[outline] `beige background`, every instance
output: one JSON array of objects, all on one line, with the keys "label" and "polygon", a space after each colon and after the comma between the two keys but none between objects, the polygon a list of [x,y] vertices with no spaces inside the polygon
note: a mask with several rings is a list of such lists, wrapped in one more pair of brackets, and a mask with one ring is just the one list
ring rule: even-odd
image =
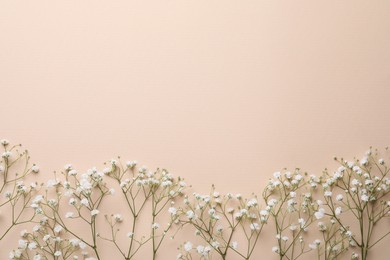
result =
[{"label": "beige background", "polygon": [[[0,2],[0,93],[1,137],[23,143],[47,175],[70,161],[80,169],[96,166],[118,154],[151,167],[164,166],[177,175],[183,176],[199,191],[208,192],[211,183],[215,183],[220,191],[243,192],[260,191],[272,172],[283,167],[300,167],[312,173],[318,173],[325,167],[333,167],[332,156],[337,155],[348,157],[360,155],[370,146],[383,147],[390,144],[389,100],[390,92],[390,1],[384,1],[166,1],[5,1]],[[171,257],[177,253],[173,250],[167,254]],[[1,249],[0,258],[5,259]]]}]

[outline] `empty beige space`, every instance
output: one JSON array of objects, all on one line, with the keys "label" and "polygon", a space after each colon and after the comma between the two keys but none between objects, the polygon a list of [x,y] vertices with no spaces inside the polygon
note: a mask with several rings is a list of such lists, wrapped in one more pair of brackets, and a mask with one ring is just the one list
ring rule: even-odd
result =
[{"label": "empty beige space", "polygon": [[[172,0],[144,1],[17,1],[5,0],[0,2],[0,136],[14,143],[22,143],[31,153],[33,161],[40,165],[43,178],[49,178],[54,170],[60,170],[69,162],[82,171],[94,166],[102,167],[104,162],[119,155],[126,159],[135,160],[151,168],[162,167],[169,169],[173,174],[182,176],[200,192],[208,192],[212,183],[221,192],[260,193],[272,173],[284,167],[297,168],[319,175],[325,167],[334,168],[333,156],[353,157],[362,155],[371,146],[382,148],[390,145],[390,1],[246,1],[222,0],[194,1]],[[10,246],[17,247],[18,229],[0,247],[0,259],[6,259]],[[274,242],[263,239],[257,259],[276,259],[270,248]],[[177,242],[168,242],[159,259],[175,259]],[[385,259],[390,252],[385,242],[372,254],[373,259]],[[103,258],[108,260],[113,253],[108,248]]]}]

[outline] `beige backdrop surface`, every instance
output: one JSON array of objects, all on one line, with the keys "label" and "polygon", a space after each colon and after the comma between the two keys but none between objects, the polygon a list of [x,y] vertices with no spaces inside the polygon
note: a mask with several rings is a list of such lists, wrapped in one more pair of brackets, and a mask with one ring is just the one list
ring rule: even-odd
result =
[{"label": "beige backdrop surface", "polygon": [[[213,182],[221,192],[259,192],[274,171],[284,167],[300,167],[312,173],[318,173],[325,167],[333,167],[332,157],[362,155],[369,146],[384,147],[390,144],[390,87],[390,1],[175,1],[5,1],[0,1],[0,137],[23,143],[46,175],[70,162],[83,171],[92,166],[101,166],[104,161],[118,155],[136,160],[152,168],[160,166],[186,178],[198,191],[207,192]],[[173,259],[176,253],[172,244],[163,259]],[[270,247],[264,247],[263,259],[271,259]],[[5,259],[8,251],[1,248],[0,259]],[[383,251],[373,259],[387,259]]]}]

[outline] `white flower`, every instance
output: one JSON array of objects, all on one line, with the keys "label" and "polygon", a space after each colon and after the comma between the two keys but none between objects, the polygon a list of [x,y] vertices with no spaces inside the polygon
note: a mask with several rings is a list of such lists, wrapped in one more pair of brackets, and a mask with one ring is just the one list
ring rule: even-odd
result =
[{"label": "white flower", "polygon": [[253,230],[259,230],[260,228],[259,224],[257,223],[251,223],[250,225],[250,229]]},{"label": "white flower", "polygon": [[261,210],[260,213],[261,216],[265,217],[269,215],[269,212],[266,210]]},{"label": "white flower", "polygon": [[91,211],[91,216],[93,216],[93,217],[97,215],[98,213],[99,215],[99,210],[95,209]]},{"label": "white flower", "polygon": [[51,179],[47,181],[47,186],[46,184],[47,188],[51,188],[59,184],[60,182],[57,180]]},{"label": "white flower", "polygon": [[204,251],[204,246],[200,245],[199,246],[198,245],[196,249],[199,254],[202,254]]},{"label": "white flower", "polygon": [[301,228],[303,228],[305,226],[306,222],[303,218],[299,218],[298,221],[299,225],[300,223]]},{"label": "white flower", "polygon": [[73,169],[74,170],[70,170],[68,173],[68,175],[72,176],[76,176],[77,175],[77,171]]},{"label": "white flower", "polygon": [[19,250],[15,250],[12,252],[10,252],[9,257],[9,259],[16,259],[14,258],[19,259],[21,256],[22,252]]},{"label": "white flower", "polygon": [[231,246],[233,249],[237,249],[238,247],[238,242],[234,241],[233,241]]},{"label": "white flower", "polygon": [[56,227],[55,225],[54,232],[57,233],[61,232],[63,228],[59,225],[57,225]]},{"label": "white flower", "polygon": [[185,251],[189,252],[191,249],[192,251],[193,245],[191,242],[186,242],[184,245],[184,247]]},{"label": "white flower", "polygon": [[212,216],[213,215],[214,215],[216,211],[215,212],[215,208],[214,210],[213,208],[209,210],[208,213],[208,214]]},{"label": "white flower", "polygon": [[152,225],[152,229],[158,229],[160,226],[161,225],[157,223],[153,223]]},{"label": "white flower", "polygon": [[368,157],[363,157],[360,162],[361,165],[364,166],[368,164]]},{"label": "white flower", "polygon": [[80,181],[80,188],[83,190],[88,190],[92,188],[92,184],[85,178],[82,178]]},{"label": "white flower", "polygon": [[65,214],[65,218],[72,218],[74,215],[74,213],[72,212],[68,212]]},{"label": "white flower", "polygon": [[360,184],[360,183],[357,179],[354,179],[351,181],[351,185],[356,186]]},{"label": "white flower", "polygon": [[48,234],[49,235],[45,235],[43,238],[44,243],[45,242],[49,240],[51,236]]},{"label": "white flower", "polygon": [[211,244],[213,248],[218,249],[220,244],[218,243],[220,242],[215,241],[214,240]]},{"label": "white flower", "polygon": [[83,198],[80,202],[82,205],[87,206],[89,205],[89,202],[87,198]]},{"label": "white flower", "polygon": [[12,152],[8,151],[7,151],[3,153],[2,156],[4,158],[8,158],[12,156]]},{"label": "white flower", "polygon": [[0,142],[3,146],[5,146],[9,144],[9,141],[6,139],[1,139]]},{"label": "white flower", "polygon": [[73,168],[72,164],[66,164],[64,167],[65,170],[68,171],[72,170]]},{"label": "white flower", "polygon": [[271,207],[275,206],[278,202],[278,200],[274,199],[272,199],[268,201],[267,205]]},{"label": "white flower", "polygon": [[337,216],[341,214],[342,212],[342,208],[341,207],[337,207],[335,210],[335,215]]},{"label": "white flower", "polygon": [[301,181],[303,178],[303,176],[299,174],[298,173],[295,177],[296,182],[297,181]]},{"label": "white flower", "polygon": [[37,247],[37,243],[35,242],[31,242],[30,244],[29,242],[28,249],[31,250],[38,248]]},{"label": "white flower", "polygon": [[272,246],[272,252],[277,253],[279,253],[279,247],[278,246],[274,246],[273,248]]},{"label": "white flower", "polygon": [[19,244],[18,247],[20,249],[26,249],[27,247],[27,241],[25,240],[19,240],[18,243]]},{"label": "white flower", "polygon": [[115,221],[118,222],[122,222],[123,220],[123,218],[121,214],[115,214],[114,217]]},{"label": "white flower", "polygon": [[136,166],[137,162],[135,161],[128,161],[127,160],[126,165],[128,168],[132,168]]},{"label": "white flower", "polygon": [[343,199],[343,195],[342,194],[338,194],[336,197],[337,202],[338,201],[342,201]]},{"label": "white flower", "polygon": [[281,172],[274,172],[273,174],[274,178],[279,179],[281,176]]},{"label": "white flower", "polygon": [[41,229],[41,225],[35,225],[32,230],[34,231],[32,232],[37,232]]},{"label": "white flower", "polygon": [[87,245],[83,242],[81,240],[79,243],[80,250],[81,248],[82,250],[86,248]]},{"label": "white flower", "polygon": [[54,254],[54,256],[61,256],[63,254],[59,251],[56,251]]},{"label": "white flower", "polygon": [[319,247],[318,246],[321,244],[321,240],[317,239],[311,244],[309,244],[309,246],[311,249],[315,249]]},{"label": "white flower", "polygon": [[369,198],[369,196],[365,194],[361,195],[361,200],[365,202],[368,202]]},{"label": "white flower", "polygon": [[247,202],[247,206],[249,207],[253,207],[257,205],[258,203],[256,199],[254,198],[252,199]]},{"label": "white flower", "polygon": [[26,229],[25,229],[21,231],[20,234],[21,237],[25,237],[28,233]]},{"label": "white flower", "polygon": [[196,217],[195,213],[191,210],[190,210],[186,212],[187,217],[191,220],[195,219]]},{"label": "white flower", "polygon": [[34,173],[38,173],[39,171],[39,167],[35,165],[33,165],[31,169],[32,172]]},{"label": "white flower", "polygon": [[297,226],[293,224],[290,225],[290,230],[293,231],[295,231],[297,228]]},{"label": "white flower", "polygon": [[318,225],[320,231],[326,231],[327,228],[324,222],[319,222]]},{"label": "white flower", "polygon": [[332,192],[330,191],[325,191],[324,196],[327,197],[331,197],[332,196]]},{"label": "white flower", "polygon": [[177,209],[174,207],[170,207],[168,210],[168,212],[172,215],[176,215],[177,213]]},{"label": "white flower", "polygon": [[358,254],[354,252],[353,254],[352,252],[351,259],[351,260],[355,260],[359,259],[359,254]]},{"label": "white flower", "polygon": [[77,247],[79,245],[80,241],[79,239],[71,239],[69,240],[70,244],[74,247]]},{"label": "white flower", "polygon": [[223,230],[223,226],[219,225],[218,225],[216,229],[217,229],[218,232],[222,232]]},{"label": "white flower", "polygon": [[42,258],[40,254],[36,254],[35,256],[34,254],[33,260],[42,260]]},{"label": "white flower", "polygon": [[314,214],[317,220],[318,219],[322,219],[325,215],[325,209],[323,208],[318,208],[320,209],[316,212]]}]

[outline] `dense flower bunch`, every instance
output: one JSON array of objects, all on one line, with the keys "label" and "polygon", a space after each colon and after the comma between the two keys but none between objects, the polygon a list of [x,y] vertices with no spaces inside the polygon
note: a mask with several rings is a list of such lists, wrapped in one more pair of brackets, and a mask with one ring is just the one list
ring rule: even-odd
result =
[{"label": "dense flower bunch", "polygon": [[[323,178],[323,189],[324,203],[318,210],[316,215],[319,220],[324,216],[330,216],[333,221],[337,223],[348,238],[351,247],[357,247],[360,252],[360,258],[366,260],[370,249],[387,236],[390,232],[386,230],[382,233],[377,227],[384,219],[389,217],[390,211],[390,189],[389,168],[383,158],[378,157],[378,152],[370,149],[363,158],[350,161],[335,158],[341,165],[337,170],[332,173],[325,171]],[[352,258],[357,259],[359,254],[354,251]],[[380,236],[373,237],[374,231],[380,232]]]},{"label": "dense flower bunch", "polygon": [[27,223],[32,221],[35,215],[35,211],[30,208],[30,203],[39,186],[37,182],[31,182],[30,184],[26,184],[26,180],[29,175],[39,173],[39,167],[34,164],[30,164],[30,158],[27,150],[20,150],[22,145],[10,145],[8,140],[2,139],[4,140],[0,140],[1,153],[0,164],[0,208],[1,212],[10,212],[10,218],[6,220],[2,219],[0,221],[0,242],[8,234],[11,229],[22,224]]},{"label": "dense flower bunch", "polygon": [[[325,170],[321,176],[309,175],[297,169],[290,171],[284,169],[274,173],[264,189],[260,198],[256,194],[246,197],[239,194],[219,194],[213,185],[209,194],[189,193],[183,178],[176,178],[165,169],[149,170],[146,166],[139,167],[135,161],[122,162],[120,158],[109,160],[101,171],[94,167],[80,174],[70,163],[46,182],[39,184],[31,178],[40,171],[37,165],[29,163],[30,159],[27,151],[20,151],[20,145],[11,146],[7,140],[1,140],[2,154],[0,162],[0,209],[11,214],[0,222],[0,241],[17,226],[24,225],[17,246],[9,252],[9,259],[56,260],[101,260],[102,251],[109,246],[126,260],[139,258],[137,253],[149,250],[152,259],[157,259],[158,253],[167,237],[174,239],[177,233],[183,230],[190,231],[194,236],[193,241],[184,241],[179,247],[178,260],[207,259],[252,259],[265,232],[272,232],[270,238],[276,241],[271,249],[279,259],[296,260],[307,254],[323,260],[344,259],[367,259],[372,248],[386,238],[390,233],[385,221],[390,215],[390,187],[389,168],[385,159],[381,158],[376,150],[370,149],[363,158],[351,160],[335,159],[340,165],[334,172]],[[112,212],[104,205],[118,200],[122,202],[118,212]]]},{"label": "dense flower bunch", "polygon": [[[34,228],[32,233],[25,233],[26,243],[37,245],[34,247],[19,247],[18,250],[23,252],[20,258],[17,254],[13,255],[15,259],[29,259],[33,257],[39,259],[79,259],[77,252],[84,249],[89,248],[97,258],[90,256],[87,250],[81,252],[84,258],[90,260],[99,259],[99,250],[97,242],[98,234],[97,220],[103,200],[114,191],[109,189],[104,181],[104,174],[95,168],[89,169],[86,173],[80,174],[69,164],[65,168],[61,175],[47,181],[45,188],[45,193],[36,197],[30,206],[36,210],[36,216],[41,218]],[[88,227],[88,232],[79,228],[80,225]]]},{"label": "dense flower bunch", "polygon": [[[65,232],[62,226],[49,219],[50,218],[44,216],[32,229],[32,231],[22,230],[20,233],[21,238],[18,243],[18,248],[10,252],[9,257],[11,259],[31,259],[35,260],[52,259],[72,259],[74,260],[81,259],[76,253],[81,249],[86,249],[86,244],[78,239],[77,238],[69,239],[63,236]],[[87,252],[83,252],[83,256],[87,256]],[[42,199],[41,197],[36,199]]]},{"label": "dense flower bunch", "polygon": [[[154,172],[147,169],[145,166],[137,168],[137,162],[133,161],[127,161],[124,167],[119,160],[111,160],[108,167],[104,170],[108,176],[117,181],[121,190],[121,194],[130,212],[130,217],[131,227],[127,234],[129,242],[126,249],[121,248],[117,242],[117,235],[118,231],[117,227],[123,220],[121,215],[111,215],[111,217],[106,217],[107,222],[110,226],[111,230],[111,238],[103,238],[113,243],[125,259],[131,259],[141,249],[139,248],[151,240],[152,246],[152,258],[155,259],[158,251],[168,233],[173,228],[179,217],[178,210],[175,206],[175,202],[178,197],[182,196],[187,185],[180,177],[176,178],[165,169],[158,169]],[[148,205],[151,219],[150,229],[145,232],[137,231],[137,222],[142,218],[148,217],[143,214],[148,212],[144,210]],[[166,225],[162,225],[161,221],[167,221]],[[168,214],[168,218],[163,218]]]},{"label": "dense flower bunch", "polygon": [[[192,259],[191,253],[195,253],[202,259],[209,259],[213,253],[218,254],[222,259],[226,259],[227,256],[233,254],[237,257],[244,259],[249,259],[253,252],[257,243],[262,230],[268,219],[269,212],[265,210],[261,210],[256,196],[249,199],[245,199],[239,194],[230,194],[222,195],[215,191],[214,187],[209,195],[202,195],[194,192],[191,197],[186,196],[184,202],[185,206],[181,211],[181,216],[180,221],[184,226],[188,225],[195,230],[195,234],[203,243],[193,248],[193,244],[189,241],[180,247],[181,252],[177,258],[180,259]],[[239,236],[242,240],[240,244],[236,240]]]},{"label": "dense flower bunch", "polygon": [[278,254],[281,259],[289,259],[293,260],[298,258],[303,254],[311,250],[310,248],[306,248],[304,233],[308,232],[310,226],[314,221],[313,195],[309,190],[305,190],[307,182],[304,175],[303,176],[297,168],[294,172],[286,171],[274,173],[274,179],[270,180],[264,191],[263,196],[267,206],[267,211],[269,211],[275,224],[275,228],[277,245],[272,248],[272,251]]}]

